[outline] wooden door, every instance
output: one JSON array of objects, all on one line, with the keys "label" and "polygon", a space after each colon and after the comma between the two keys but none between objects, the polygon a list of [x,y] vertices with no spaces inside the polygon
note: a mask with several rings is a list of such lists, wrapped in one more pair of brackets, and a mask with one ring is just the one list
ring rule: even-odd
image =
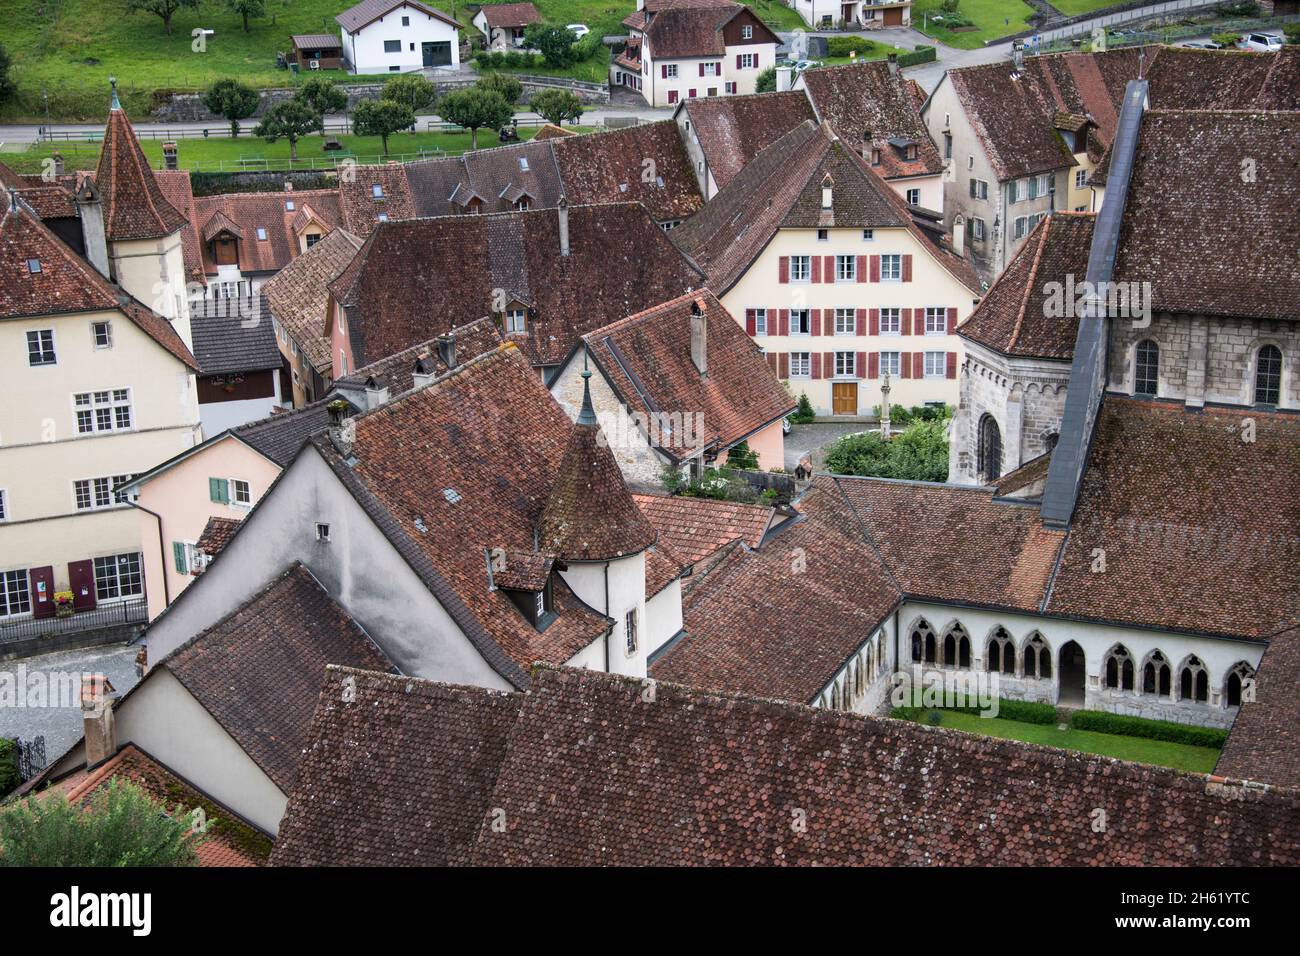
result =
[{"label": "wooden door", "polygon": [[94,609],[97,603],[93,564],[91,560],[70,562],[68,566],[69,572],[70,588],[73,593],[75,611],[80,611]]},{"label": "wooden door", "polygon": [[856,415],[857,411],[858,385],[854,382],[837,382],[832,384],[832,414]]},{"label": "wooden door", "polygon": [[52,565],[30,569],[29,573],[30,587],[30,599],[34,618],[43,618],[53,616],[55,612],[53,570]]},{"label": "wooden door", "polygon": [[903,22],[903,12],[901,8],[896,8],[883,11],[883,21],[885,26],[901,26]]}]

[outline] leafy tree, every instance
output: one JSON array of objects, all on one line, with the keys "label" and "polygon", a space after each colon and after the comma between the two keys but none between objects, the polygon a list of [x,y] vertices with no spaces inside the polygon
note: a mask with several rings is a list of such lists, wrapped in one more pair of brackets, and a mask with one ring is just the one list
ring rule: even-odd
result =
[{"label": "leafy tree", "polygon": [[274,143],[281,138],[288,139],[290,146],[291,160],[297,160],[296,144],[299,139],[309,134],[323,129],[323,117],[304,103],[293,98],[279,103],[269,109],[261,122],[254,130],[255,135],[265,138],[268,143]]},{"label": "leafy tree", "polygon": [[222,79],[213,83],[203,96],[203,103],[208,110],[227,119],[231,126],[231,138],[237,137],[240,129],[239,120],[252,116],[260,102],[259,94],[250,87],[234,79]]},{"label": "leafy tree", "polygon": [[322,116],[344,110],[349,102],[346,91],[338,87],[333,79],[321,76],[312,76],[304,82],[295,94],[295,98]]},{"label": "leafy tree", "polygon": [[826,455],[826,469],[832,473],[926,481],[946,481],[948,473],[948,443],[945,424],[941,421],[923,421],[917,420],[890,441],[886,441],[875,431],[846,436],[832,444]]},{"label": "leafy tree", "polygon": [[115,779],[91,797],[89,808],[70,804],[63,794],[42,794],[0,808],[0,866],[25,867],[193,866],[197,864],[195,849],[206,837],[195,833],[190,819],[182,814],[171,816],[134,782]]},{"label": "leafy tree", "polygon": [[576,37],[573,32],[564,27],[534,23],[525,28],[525,43],[529,48],[539,50],[548,66],[559,68],[569,65],[574,59],[573,47]]},{"label": "leafy tree", "polygon": [[21,783],[18,770],[16,748],[12,739],[0,737],[0,798],[2,798]]},{"label": "leafy tree", "polygon": [[775,67],[768,67],[760,72],[756,79],[756,92],[760,93],[769,92],[774,92],[776,89],[776,72]]},{"label": "leafy tree", "polygon": [[509,122],[513,115],[513,108],[498,92],[473,87],[446,94],[439,103],[438,112],[446,120],[471,131],[472,149],[477,149],[477,131],[481,128],[500,128]]},{"label": "leafy tree", "polygon": [[232,12],[240,15],[242,19],[244,32],[250,32],[249,21],[251,17],[260,18],[266,15],[266,0],[225,0],[226,7]]},{"label": "leafy tree", "polygon": [[747,442],[743,440],[730,448],[727,454],[726,465],[732,468],[743,470],[757,470],[759,466],[759,455],[750,449]]},{"label": "leafy tree", "polygon": [[798,401],[796,411],[789,416],[792,423],[801,424],[812,423],[815,419],[815,412],[810,400],[805,392],[801,392]]},{"label": "leafy tree", "polygon": [[191,9],[197,9],[199,5],[199,0],[125,0],[125,12],[129,14],[137,12],[148,12],[161,18],[168,36],[172,35],[172,20],[176,12],[182,8]]},{"label": "leafy tree", "polygon": [[11,59],[3,44],[0,44],[0,102],[13,94],[16,88],[10,75]]},{"label": "leafy tree", "polygon": [[522,83],[517,79],[507,74],[495,73],[488,73],[480,78],[476,85],[480,88],[500,93],[507,103],[513,104],[519,100],[522,95],[523,89]]},{"label": "leafy tree", "polygon": [[360,135],[380,136],[385,156],[388,156],[388,138],[391,134],[408,128],[415,123],[415,116],[409,107],[401,103],[386,99],[368,100],[359,103],[353,112],[353,130]]},{"label": "leafy tree", "polygon": [[560,127],[565,119],[574,120],[582,116],[582,103],[579,97],[570,91],[559,89],[547,89],[535,94],[530,103],[533,110],[550,122]]},{"label": "leafy tree", "polygon": [[413,115],[432,108],[438,92],[432,83],[419,73],[405,73],[391,77],[385,83],[379,98],[400,104],[410,109]]}]

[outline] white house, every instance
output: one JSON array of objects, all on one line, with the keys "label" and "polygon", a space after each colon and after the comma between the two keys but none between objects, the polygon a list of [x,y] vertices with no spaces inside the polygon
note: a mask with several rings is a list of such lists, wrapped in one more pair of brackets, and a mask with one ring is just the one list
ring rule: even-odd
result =
[{"label": "white house", "polygon": [[527,26],[542,21],[541,15],[532,2],[492,4],[483,6],[471,21],[485,39],[488,49],[495,51],[504,51],[523,48],[524,44],[524,34]]},{"label": "white house", "polygon": [[812,27],[825,29],[839,24],[868,29],[910,25],[912,0],[790,0],[788,4]]},{"label": "white house", "polygon": [[351,71],[358,74],[407,72],[439,67],[457,68],[459,61],[459,25],[451,16],[415,0],[362,0],[362,2],[337,15],[335,19],[340,25],[344,59]]}]

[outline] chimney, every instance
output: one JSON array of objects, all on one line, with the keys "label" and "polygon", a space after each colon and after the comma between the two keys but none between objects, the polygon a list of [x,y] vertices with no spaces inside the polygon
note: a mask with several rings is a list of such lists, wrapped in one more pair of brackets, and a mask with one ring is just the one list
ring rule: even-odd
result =
[{"label": "chimney", "polygon": [[887,61],[889,73],[892,75],[896,75],[898,71],[898,56],[896,52],[892,52],[888,54]]},{"label": "chimney", "polygon": [[17,189],[14,187],[8,187],[8,198],[7,211],[9,212],[18,213],[18,204]]},{"label": "chimney", "polygon": [[776,66],[776,91],[780,92],[789,91],[792,86],[792,75],[793,71],[790,66]]},{"label": "chimney", "polygon": [[176,142],[166,142],[162,144],[162,148],[166,170],[178,170],[178,148]]},{"label": "chimney", "polygon": [[951,238],[951,243],[952,251],[958,256],[964,258],[964,251],[966,223],[964,217],[957,215],[954,220]]},{"label": "chimney", "polygon": [[346,417],[350,406],[346,400],[336,399],[327,404],[330,421],[328,432],[331,443],[340,454],[346,457],[351,453],[355,432],[355,424],[351,418]]},{"label": "chimney", "polygon": [[83,178],[73,197],[77,207],[82,236],[85,258],[104,276],[111,279],[103,209],[100,193],[93,180],[88,176]]},{"label": "chimney", "polygon": [[83,714],[84,748],[87,768],[97,766],[117,753],[117,745],[111,694],[116,693],[113,687],[103,674],[83,674],[81,689],[81,706]]},{"label": "chimney", "polygon": [[388,401],[389,391],[387,385],[382,385],[372,376],[365,381],[365,400],[367,410],[373,410]]},{"label": "chimney", "polygon": [[457,364],[457,354],[455,334],[448,334],[437,338],[436,343],[438,358],[449,370],[454,369]]},{"label": "chimney", "polygon": [[294,183],[290,180],[286,180],[284,183],[284,192],[292,192],[294,189]]},{"label": "chimney", "polygon": [[65,172],[65,160],[61,153],[56,151],[51,157],[53,164],[54,176],[62,176]]},{"label": "chimney", "polygon": [[415,364],[412,377],[414,389],[422,388],[430,384],[435,377],[435,371],[431,360],[427,357],[420,357]]},{"label": "chimney", "polygon": [[1023,45],[1020,41],[1013,43],[1013,57],[1014,69],[1017,74],[1023,72],[1024,66],[1024,60]]},{"label": "chimney", "polygon": [[707,378],[707,319],[700,299],[695,299],[691,305],[691,323],[690,344],[692,361],[702,378]]},{"label": "chimney", "polygon": [[568,205],[567,196],[561,195],[558,202],[558,213],[559,235],[561,256],[566,257],[570,256]]}]

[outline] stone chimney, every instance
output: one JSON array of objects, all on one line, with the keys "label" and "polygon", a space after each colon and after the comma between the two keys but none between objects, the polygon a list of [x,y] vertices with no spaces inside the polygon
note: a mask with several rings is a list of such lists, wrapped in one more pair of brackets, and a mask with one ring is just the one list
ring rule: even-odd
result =
[{"label": "stone chimney", "polygon": [[105,278],[111,278],[103,208],[100,193],[93,179],[88,176],[84,177],[73,198],[78,210],[85,257]]},{"label": "stone chimney", "polygon": [[163,142],[162,148],[165,165],[165,170],[178,170],[178,148],[176,142]]},{"label": "stone chimney", "polygon": [[776,91],[780,92],[789,91],[792,86],[792,79],[793,71],[790,66],[776,66]]},{"label": "stone chimney", "polygon": [[381,384],[372,376],[365,381],[365,401],[367,410],[373,410],[388,401],[389,395],[389,390],[386,384]]},{"label": "stone chimney", "polygon": [[437,338],[436,343],[438,358],[449,370],[457,367],[457,351],[455,334],[448,334]]},{"label": "stone chimney", "polygon": [[113,701],[114,688],[103,674],[86,674],[82,676],[81,695],[81,706],[83,714],[84,748],[87,768],[97,766],[118,752],[114,722]]},{"label": "stone chimney", "polygon": [[328,432],[331,443],[338,452],[345,457],[351,454],[352,447],[355,435],[355,423],[347,414],[350,407],[348,402],[342,399],[335,399],[327,405],[330,421]]},{"label": "stone chimney", "polygon": [[422,357],[416,360],[412,376],[413,382],[413,388],[417,389],[422,388],[430,384],[435,379],[435,373],[432,361],[427,357]]},{"label": "stone chimney", "polygon": [[896,52],[892,52],[888,54],[887,61],[889,73],[892,75],[896,75],[898,71],[898,56]]},{"label": "stone chimney", "polygon": [[561,256],[566,257],[570,255],[568,202],[566,196],[561,195],[557,204],[559,236]]},{"label": "stone chimney", "polygon": [[964,253],[966,222],[963,216],[959,214],[954,218],[951,239],[951,243],[952,251],[958,256],[964,258]]},{"label": "stone chimney", "polygon": [[692,361],[702,378],[707,378],[707,318],[701,300],[697,298],[691,303],[691,319],[690,344]]},{"label": "stone chimney", "polygon": [[1023,45],[1020,41],[1013,43],[1013,58],[1014,70],[1017,74],[1023,72],[1024,66],[1024,58]]},{"label": "stone chimney", "polygon": [[56,151],[52,156],[53,170],[55,176],[62,176],[65,172],[65,160],[61,153]]}]

